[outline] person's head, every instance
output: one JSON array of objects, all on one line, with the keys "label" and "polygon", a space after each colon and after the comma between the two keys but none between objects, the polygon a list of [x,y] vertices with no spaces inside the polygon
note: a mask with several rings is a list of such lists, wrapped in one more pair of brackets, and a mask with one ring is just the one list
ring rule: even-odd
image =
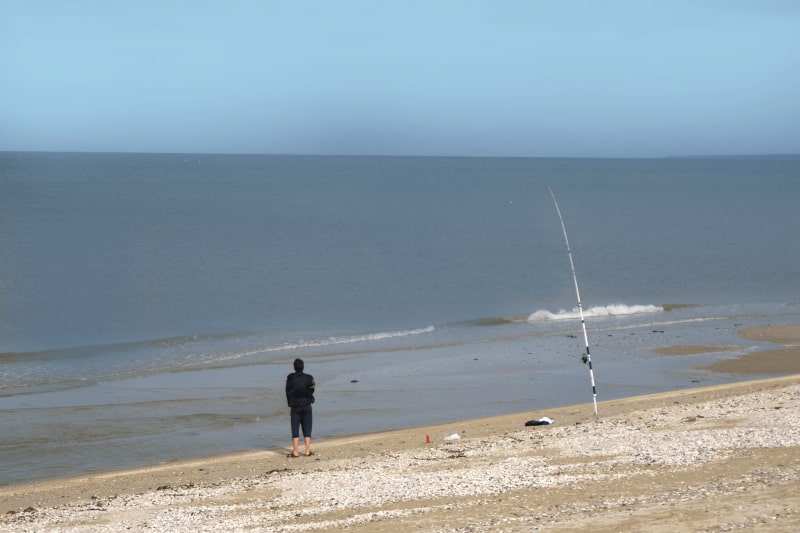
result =
[{"label": "person's head", "polygon": [[304,369],[304,363],[302,359],[298,358],[294,360],[294,370],[297,372],[302,372]]}]

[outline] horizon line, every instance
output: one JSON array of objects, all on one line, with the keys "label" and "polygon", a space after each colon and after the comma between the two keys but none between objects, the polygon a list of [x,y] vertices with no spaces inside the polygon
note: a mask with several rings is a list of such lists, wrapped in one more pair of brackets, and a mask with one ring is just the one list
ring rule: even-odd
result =
[{"label": "horizon line", "polygon": [[499,159],[668,159],[800,159],[800,153],[742,153],[720,154],[702,154],[690,155],[684,154],[652,156],[575,156],[553,155],[493,155],[403,154],[313,153],[296,153],[292,152],[282,153],[254,152],[213,152],[151,151],[83,150],[0,150],[1,153],[77,154],[139,155],[197,155],[232,156],[298,157],[378,157],[387,158],[391,157],[400,158],[474,158]]}]

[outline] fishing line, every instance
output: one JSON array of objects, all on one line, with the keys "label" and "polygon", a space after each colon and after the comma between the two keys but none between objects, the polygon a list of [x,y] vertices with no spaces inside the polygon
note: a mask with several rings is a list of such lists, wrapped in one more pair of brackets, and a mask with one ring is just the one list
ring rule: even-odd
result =
[{"label": "fishing line", "polygon": [[571,250],[564,221],[557,201],[551,187],[547,187],[553,200],[561,226],[567,250],[569,261],[574,283],[577,300],[577,305],[579,312],[585,345],[584,363],[588,363],[593,398],[594,410],[594,414],[598,415],[597,404],[597,395],[590,353],[588,337],[577,279]]}]

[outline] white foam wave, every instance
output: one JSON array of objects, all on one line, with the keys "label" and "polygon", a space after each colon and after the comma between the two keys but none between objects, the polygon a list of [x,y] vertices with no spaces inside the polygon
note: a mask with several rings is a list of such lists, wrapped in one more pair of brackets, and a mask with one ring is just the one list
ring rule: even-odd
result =
[{"label": "white foam wave", "polygon": [[434,325],[421,328],[406,330],[390,331],[348,336],[335,336],[318,339],[301,340],[275,345],[259,347],[254,349],[229,352],[223,355],[215,354],[214,361],[228,361],[250,356],[274,352],[298,350],[308,348],[317,348],[338,345],[372,341],[378,341],[395,338],[429,333],[435,330]]},{"label": "white foam wave", "polygon": [[[610,305],[593,307],[583,311],[584,317],[607,317],[659,312],[663,311],[663,307],[654,305],[638,305],[612,304]],[[580,319],[580,311],[576,308],[570,311],[561,310],[555,313],[545,310],[539,310],[532,314],[528,318],[528,322],[539,322]]]},{"label": "white foam wave", "polygon": [[422,334],[434,331],[434,326],[428,326],[428,327],[406,330],[383,332],[349,336],[335,337],[330,337],[323,339],[302,341],[294,343],[287,343],[269,350],[271,351],[306,348],[321,347],[333,345],[347,344],[370,341],[375,341]]}]

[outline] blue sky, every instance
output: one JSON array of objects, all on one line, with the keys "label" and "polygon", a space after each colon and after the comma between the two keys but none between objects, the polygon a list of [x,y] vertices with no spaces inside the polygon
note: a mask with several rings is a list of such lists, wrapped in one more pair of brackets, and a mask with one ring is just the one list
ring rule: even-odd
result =
[{"label": "blue sky", "polygon": [[143,0],[0,0],[0,150],[513,156],[598,157],[656,157],[668,155],[800,153],[800,2],[793,0],[659,0],[397,1]]}]

